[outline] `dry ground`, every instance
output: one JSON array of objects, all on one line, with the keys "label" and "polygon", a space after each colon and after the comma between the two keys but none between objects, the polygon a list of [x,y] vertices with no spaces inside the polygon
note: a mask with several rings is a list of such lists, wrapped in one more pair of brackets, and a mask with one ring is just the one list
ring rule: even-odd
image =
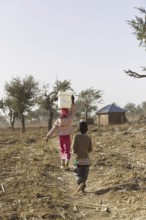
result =
[{"label": "dry ground", "polygon": [[146,219],[146,121],[140,121],[122,125],[104,126],[90,125],[88,134],[92,137],[94,149],[90,156],[92,163],[89,176],[87,183],[86,193],[78,195],[74,195],[77,189],[77,185],[72,171],[64,171],[60,170],[60,164],[57,135],[46,144],[45,140],[47,129],[42,127],[38,128],[27,128],[26,133],[22,134],[20,130],[16,130],[12,133],[10,129],[0,129],[0,220],[41,220],[45,219],[50,220],[54,219],[79,220],[137,220]]}]

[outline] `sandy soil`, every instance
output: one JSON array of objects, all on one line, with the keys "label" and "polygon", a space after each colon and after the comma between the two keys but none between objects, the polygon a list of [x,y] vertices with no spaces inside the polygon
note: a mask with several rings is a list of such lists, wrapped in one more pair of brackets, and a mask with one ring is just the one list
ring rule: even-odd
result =
[{"label": "sandy soil", "polygon": [[72,169],[69,171],[64,171],[60,169],[60,162],[57,136],[54,136],[46,145],[45,138],[48,128],[28,128],[24,134],[18,129],[12,133],[10,129],[0,129],[0,219],[5,220],[35,220],[48,219],[85,220],[89,219],[96,220],[137,220],[146,219],[146,122],[142,120],[136,122],[120,125],[106,126],[90,125],[88,134],[92,137],[94,149],[90,156],[92,163],[85,193],[75,195],[77,186]]}]

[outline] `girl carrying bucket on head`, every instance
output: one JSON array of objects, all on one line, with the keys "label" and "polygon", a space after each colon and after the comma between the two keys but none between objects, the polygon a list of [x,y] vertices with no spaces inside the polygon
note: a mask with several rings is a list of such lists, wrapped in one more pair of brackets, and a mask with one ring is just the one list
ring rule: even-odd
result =
[{"label": "girl carrying bucket on head", "polygon": [[48,139],[57,131],[58,133],[60,150],[61,164],[61,168],[64,168],[65,170],[69,170],[69,164],[71,156],[70,150],[71,144],[71,140],[70,135],[71,135],[73,131],[72,126],[72,121],[76,111],[76,106],[74,103],[74,97],[72,94],[71,99],[72,103],[70,109],[66,108],[64,108],[60,109],[60,117],[57,119],[52,128],[47,134],[46,138],[46,142],[48,142]]}]

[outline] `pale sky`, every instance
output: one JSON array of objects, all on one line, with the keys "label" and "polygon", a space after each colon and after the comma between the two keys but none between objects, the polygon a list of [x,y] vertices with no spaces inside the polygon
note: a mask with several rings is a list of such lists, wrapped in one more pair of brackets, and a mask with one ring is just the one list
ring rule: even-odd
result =
[{"label": "pale sky", "polygon": [[81,91],[91,87],[97,90],[103,91],[103,102],[99,107],[105,106],[114,102],[121,107],[124,107],[127,103],[131,102],[138,105],[146,100],[146,78],[142,79],[134,79],[125,74],[123,70],[131,69],[144,74],[141,70],[141,66],[146,66],[145,57],[146,59],[146,52],[144,48],[140,47],[131,27],[127,24],[126,20],[132,20],[135,15],[140,15],[138,11],[134,7],[142,7],[146,8],[146,0],[0,0],[0,98],[4,98],[4,86],[5,82],[10,82],[13,77],[19,76],[23,78],[28,75],[33,75],[36,80],[42,84],[50,83],[52,86],[57,79],[61,81],[65,80],[69,80],[77,95]]}]

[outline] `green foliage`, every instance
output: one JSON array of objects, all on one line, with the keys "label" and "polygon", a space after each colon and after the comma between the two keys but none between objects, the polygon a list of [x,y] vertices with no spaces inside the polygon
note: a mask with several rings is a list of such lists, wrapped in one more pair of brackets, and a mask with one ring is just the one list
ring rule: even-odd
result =
[{"label": "green foliage", "polygon": [[19,114],[22,114],[30,110],[31,107],[35,105],[36,98],[38,91],[38,82],[35,81],[32,75],[29,76],[21,80],[19,77],[13,78],[12,79],[9,84],[6,82],[5,86],[5,90],[7,94],[7,96],[11,101],[11,103],[15,109]]},{"label": "green foliage", "polygon": [[146,47],[146,10],[143,8],[136,8],[143,16],[144,17],[135,16],[135,19],[130,20],[132,21],[127,21],[130,26],[134,29],[134,33],[136,36],[138,41],[140,41],[140,44],[138,45],[145,47]]},{"label": "green foliage", "polygon": [[[142,17],[138,16],[135,16],[135,19],[129,20],[127,22],[131,27],[134,31],[134,35],[135,34],[137,39],[140,43],[139,42],[139,46],[146,47],[146,10],[144,8],[140,7],[139,8],[135,8],[142,14]],[[125,70],[123,71],[131,77],[138,78],[145,78],[146,76],[145,74],[140,74],[136,72],[129,69],[127,70]],[[145,71],[146,69],[145,67],[142,67],[142,71]]]},{"label": "green foliage", "polygon": [[4,111],[4,102],[2,98],[0,101],[0,109]]},{"label": "green foliage", "polygon": [[17,109],[15,105],[15,104],[12,99],[8,97],[8,98],[0,100],[0,107],[4,113],[8,112],[8,115],[11,126],[13,131],[14,131],[14,125],[16,117],[19,118],[19,113],[15,110]]},{"label": "green foliage", "polygon": [[103,100],[101,99],[102,97],[102,91],[100,90],[96,90],[92,88],[91,88],[84,90],[79,93],[78,98],[77,105],[79,106],[80,112],[81,114],[81,112],[85,112],[85,116],[87,120],[87,118],[89,113],[91,113],[93,111],[97,110],[97,103],[99,103]]},{"label": "green foliage", "polygon": [[126,112],[135,112],[136,108],[136,105],[133,103],[127,103],[124,108],[128,111]]},{"label": "green foliage", "polygon": [[48,116],[48,111],[46,109],[39,107],[38,109],[28,112],[27,117],[27,119],[34,119],[47,118]]},{"label": "green foliage", "polygon": [[56,80],[53,87],[51,91],[50,90],[49,86],[48,84],[43,86],[42,93],[39,97],[38,99],[38,103],[39,105],[47,110],[49,110],[53,108],[56,104],[56,102],[58,99],[58,92],[61,91],[72,90],[70,81],[64,80],[66,81],[61,82],[61,81]]},{"label": "green foliage", "polygon": [[0,116],[0,127],[5,127],[3,126],[8,125],[8,123],[5,116],[1,115]]},{"label": "green foliage", "polygon": [[146,102],[142,102],[141,107],[143,111],[143,115],[146,116]]},{"label": "green foliage", "polygon": [[39,106],[47,110],[49,113],[48,130],[50,130],[52,126],[54,113],[54,109],[56,106],[56,102],[58,99],[58,92],[61,91],[72,90],[70,81],[64,80],[65,81],[60,81],[56,80],[51,91],[49,91],[49,85],[44,85],[43,90],[42,88],[42,93],[38,99],[38,102]]},{"label": "green foliage", "polygon": [[37,95],[39,90],[38,87],[38,82],[35,81],[33,77],[33,76],[30,75],[21,80],[19,77],[13,78],[12,79],[9,83],[7,81],[5,85],[5,90],[7,98],[6,97],[5,104],[5,108],[6,106],[9,110],[9,114],[12,119],[13,117],[13,124],[15,120],[14,116],[15,117],[21,116],[22,126],[22,132],[26,131],[25,130],[25,119],[24,114],[30,111],[32,106],[33,107],[36,103]]},{"label": "green foliage", "polygon": [[53,91],[57,93],[59,92],[57,91],[63,91],[70,90],[74,91],[73,90],[71,87],[71,82],[67,80],[62,81],[56,80],[55,84],[54,82]]},{"label": "green foliage", "polygon": [[137,105],[137,106],[133,103],[127,103],[124,108],[127,110],[127,115],[129,116],[133,116],[131,117],[137,116],[146,115],[146,102],[143,102],[141,105]]}]

